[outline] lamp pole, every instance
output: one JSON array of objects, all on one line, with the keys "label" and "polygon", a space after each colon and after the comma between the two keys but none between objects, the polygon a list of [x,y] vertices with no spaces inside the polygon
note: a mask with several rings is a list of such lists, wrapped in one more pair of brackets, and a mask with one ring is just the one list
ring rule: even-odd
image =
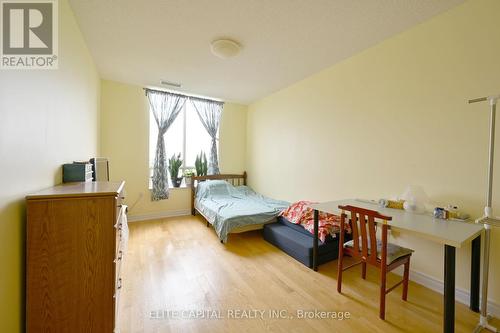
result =
[{"label": "lamp pole", "polygon": [[487,178],[488,186],[486,197],[486,205],[484,209],[484,216],[476,220],[476,223],[482,223],[485,229],[484,240],[483,267],[481,302],[480,320],[474,331],[475,332],[479,332],[484,329],[494,332],[498,332],[498,329],[488,323],[487,303],[488,293],[489,258],[490,254],[491,228],[493,226],[500,226],[500,219],[493,217],[492,208],[493,169],[494,157],[495,131],[496,107],[497,103],[500,98],[500,94],[495,96],[491,96],[469,100],[470,105],[472,103],[488,101],[490,108],[489,150],[488,174]]}]

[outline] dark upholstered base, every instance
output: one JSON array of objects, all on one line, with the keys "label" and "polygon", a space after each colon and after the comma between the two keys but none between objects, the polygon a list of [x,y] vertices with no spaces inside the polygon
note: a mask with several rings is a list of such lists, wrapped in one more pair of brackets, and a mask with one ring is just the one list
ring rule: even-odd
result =
[{"label": "dark upholstered base", "polygon": [[[265,225],[263,229],[263,236],[265,240],[279,248],[286,253],[310,268],[312,268],[313,262],[313,235],[306,230],[301,226],[290,223],[280,216],[278,222]],[[322,264],[337,259],[338,255],[338,238],[333,238],[329,236],[324,243],[319,242],[318,253],[318,264]]]}]

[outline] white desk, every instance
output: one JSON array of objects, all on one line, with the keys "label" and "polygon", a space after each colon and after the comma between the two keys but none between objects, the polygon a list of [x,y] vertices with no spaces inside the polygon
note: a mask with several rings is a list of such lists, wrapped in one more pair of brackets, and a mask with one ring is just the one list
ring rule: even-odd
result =
[{"label": "white desk", "polygon": [[377,204],[355,199],[348,199],[309,205],[315,212],[315,231],[313,254],[313,268],[317,271],[317,232],[318,228],[317,213],[319,211],[339,215],[340,211],[338,207],[349,205],[377,211],[383,215],[392,216],[392,221],[387,221],[392,229],[408,233],[445,245],[444,280],[443,332],[454,332],[455,298],[455,250],[472,241],[471,280],[471,309],[477,312],[479,308],[480,237],[483,229],[482,225],[464,222],[436,219],[432,215],[411,213],[401,210],[381,207]]}]

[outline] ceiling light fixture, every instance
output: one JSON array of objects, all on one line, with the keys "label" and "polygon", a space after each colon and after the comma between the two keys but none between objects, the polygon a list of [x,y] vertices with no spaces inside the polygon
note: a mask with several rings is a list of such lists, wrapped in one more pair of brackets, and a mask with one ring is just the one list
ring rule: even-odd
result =
[{"label": "ceiling light fixture", "polygon": [[161,79],[160,84],[174,87],[178,88],[182,87],[182,84],[174,82],[166,81],[167,80],[162,80]]},{"label": "ceiling light fixture", "polygon": [[233,40],[229,39],[219,39],[214,41],[210,44],[211,48],[211,52],[216,56],[220,58],[225,59],[235,56],[239,54],[241,49],[241,45],[237,42]]}]

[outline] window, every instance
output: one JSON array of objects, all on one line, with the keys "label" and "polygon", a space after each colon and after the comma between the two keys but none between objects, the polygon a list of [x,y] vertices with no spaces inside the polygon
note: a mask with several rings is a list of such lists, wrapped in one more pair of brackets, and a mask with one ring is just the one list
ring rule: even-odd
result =
[{"label": "window", "polygon": [[[208,159],[210,154],[211,142],[211,138],[202,124],[194,107],[190,101],[186,101],[184,107],[166,133],[164,137],[166,148],[166,154],[167,160],[174,154],[181,153],[181,158],[183,161],[181,172],[187,168],[194,168],[196,156],[200,151],[204,151]],[[153,115],[150,113],[150,127],[149,150],[150,183],[151,188],[152,167],[153,169],[158,133],[158,128]]]}]

